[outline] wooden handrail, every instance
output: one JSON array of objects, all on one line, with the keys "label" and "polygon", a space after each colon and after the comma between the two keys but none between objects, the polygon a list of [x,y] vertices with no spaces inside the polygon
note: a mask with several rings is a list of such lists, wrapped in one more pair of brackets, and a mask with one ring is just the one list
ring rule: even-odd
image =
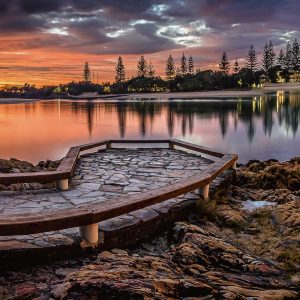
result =
[{"label": "wooden handrail", "polygon": [[[178,196],[203,187],[209,184],[221,173],[225,170],[234,165],[238,158],[237,154],[228,154],[220,153],[208,148],[194,145],[176,140],[154,140],[153,143],[167,143],[174,144],[192,150],[204,153],[218,157],[216,161],[210,165],[208,169],[202,173],[196,174],[178,182],[167,186],[136,194],[127,196],[122,199],[118,198],[110,199],[95,205],[86,205],[75,208],[42,212],[37,215],[19,214],[13,214],[0,216],[0,236],[31,234],[64,229],[87,225],[95,223],[128,213]],[[69,178],[73,171],[80,152],[89,149],[113,143],[143,143],[144,140],[107,140],[99,142],[83,145],[71,148],[56,171],[49,172],[23,173],[18,174],[18,179],[22,177],[33,180],[47,179],[56,180],[59,178]],[[5,174],[9,176],[6,182],[10,181],[14,182],[15,174]],[[146,140],[145,143],[150,143],[150,140]]]}]

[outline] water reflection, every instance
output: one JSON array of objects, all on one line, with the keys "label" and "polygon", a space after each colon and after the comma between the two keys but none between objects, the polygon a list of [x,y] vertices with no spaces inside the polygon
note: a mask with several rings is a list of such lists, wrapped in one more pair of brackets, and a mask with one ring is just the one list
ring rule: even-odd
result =
[{"label": "water reflection", "polygon": [[22,104],[0,105],[0,134],[1,142],[0,157],[6,157],[15,156],[33,160],[45,158],[51,148],[50,158],[62,156],[66,148],[74,144],[110,137],[121,138],[147,137],[151,138],[170,137],[182,138],[222,149],[239,153],[243,161],[249,158],[264,158],[268,155],[282,159],[295,155],[299,155],[299,142],[300,94],[295,92],[279,92],[275,94],[248,99],[203,101],[174,101],[170,102],[148,101],[141,102],[63,101],[45,101]]}]

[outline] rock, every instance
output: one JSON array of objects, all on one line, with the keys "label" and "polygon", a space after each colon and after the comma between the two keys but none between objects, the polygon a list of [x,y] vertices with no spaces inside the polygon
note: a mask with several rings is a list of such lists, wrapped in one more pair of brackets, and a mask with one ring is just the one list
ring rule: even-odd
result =
[{"label": "rock", "polygon": [[273,189],[284,188],[288,189],[292,191],[296,191],[300,189],[300,164],[299,159],[295,158],[288,162],[282,163],[275,160],[270,160],[263,162],[255,161],[251,161],[244,167],[238,172],[237,181],[237,185],[252,188]]},{"label": "rock", "polygon": [[1,159],[0,160],[0,172],[3,173],[9,173],[11,169],[12,166],[9,160]]},{"label": "rock", "polygon": [[53,161],[51,160],[47,160],[44,165],[44,168],[52,170],[55,170],[60,164],[62,160]]},{"label": "rock", "polygon": [[[46,162],[40,161],[35,167],[32,163],[25,161],[19,160],[15,158],[11,158],[10,160],[0,159],[0,173],[16,173],[33,172],[37,172],[45,170],[52,171],[56,169],[60,165],[61,160],[55,161],[47,160]],[[53,184],[29,183],[31,184],[12,184],[8,186],[0,185],[0,191],[4,191],[8,190],[13,191],[29,190],[30,189],[34,190],[44,188],[52,188]]]},{"label": "rock", "polygon": [[99,255],[96,261],[68,275],[63,282],[55,286],[50,292],[55,299],[71,299],[84,297],[80,299],[100,298],[106,295],[120,299],[180,299],[194,297],[220,298],[220,294],[223,298],[238,299],[250,298],[257,299],[296,299],[300,296],[297,292],[292,290],[293,285],[288,279],[284,279],[283,272],[273,264],[260,260],[250,255],[246,255],[240,249],[197,226],[183,223],[178,223],[174,228],[169,240],[170,246],[163,255],[157,256],[153,247],[154,254],[136,255],[140,252],[128,252],[117,249],[103,252]]},{"label": "rock", "polygon": [[34,165],[26,161],[22,161],[14,158],[12,158],[11,157],[10,162],[13,168],[26,171],[27,169],[27,171],[31,171],[34,167]]}]

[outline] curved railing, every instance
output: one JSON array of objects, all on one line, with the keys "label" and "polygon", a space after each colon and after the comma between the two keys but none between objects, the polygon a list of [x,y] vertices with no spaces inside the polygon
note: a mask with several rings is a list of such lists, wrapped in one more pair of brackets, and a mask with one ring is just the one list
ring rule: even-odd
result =
[{"label": "curved railing", "polygon": [[60,189],[68,189],[68,179],[71,177],[78,159],[80,152],[103,146],[110,150],[112,144],[123,143],[140,143],[138,144],[152,143],[168,144],[171,150],[176,146],[213,156],[217,158],[215,162],[209,165],[208,169],[201,173],[188,177],[181,181],[167,186],[124,197],[124,199],[119,198],[107,200],[98,204],[80,206],[80,207],[68,209],[42,212],[37,215],[20,214],[0,216],[0,236],[9,235],[16,235],[31,234],[64,229],[76,227],[80,227],[80,235],[90,243],[96,243],[98,240],[98,222],[102,221],[134,211],[175,197],[200,188],[204,197],[208,199],[209,185],[220,173],[230,168],[235,168],[238,157],[236,154],[227,154],[216,151],[212,149],[172,139],[170,140],[107,140],[70,148],[67,154],[56,171],[45,172],[10,174],[0,174],[0,183],[33,182],[57,181]]}]

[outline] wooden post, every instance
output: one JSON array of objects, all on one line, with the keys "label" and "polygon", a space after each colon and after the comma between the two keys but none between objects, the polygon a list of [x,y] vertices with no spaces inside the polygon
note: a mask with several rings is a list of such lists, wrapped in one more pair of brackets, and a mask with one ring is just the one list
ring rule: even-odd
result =
[{"label": "wooden post", "polygon": [[169,144],[169,149],[174,150],[175,148],[175,147],[174,143],[170,141]]},{"label": "wooden post", "polygon": [[69,180],[67,179],[64,179],[56,181],[56,186],[58,189],[63,191],[68,190],[69,186]]},{"label": "wooden post", "polygon": [[235,161],[232,166],[231,168],[234,170],[238,169],[237,168],[237,161]]},{"label": "wooden post", "polygon": [[94,223],[94,224],[87,225],[79,227],[79,230],[81,238],[86,240],[87,241],[92,244],[94,244],[98,242],[98,223]]},{"label": "wooden post", "polygon": [[111,143],[107,143],[106,145],[106,149],[111,149]]},{"label": "wooden post", "polygon": [[207,200],[209,199],[209,189],[210,185],[208,184],[203,187],[204,188],[198,189],[196,191],[196,193],[203,196],[204,199]]}]

